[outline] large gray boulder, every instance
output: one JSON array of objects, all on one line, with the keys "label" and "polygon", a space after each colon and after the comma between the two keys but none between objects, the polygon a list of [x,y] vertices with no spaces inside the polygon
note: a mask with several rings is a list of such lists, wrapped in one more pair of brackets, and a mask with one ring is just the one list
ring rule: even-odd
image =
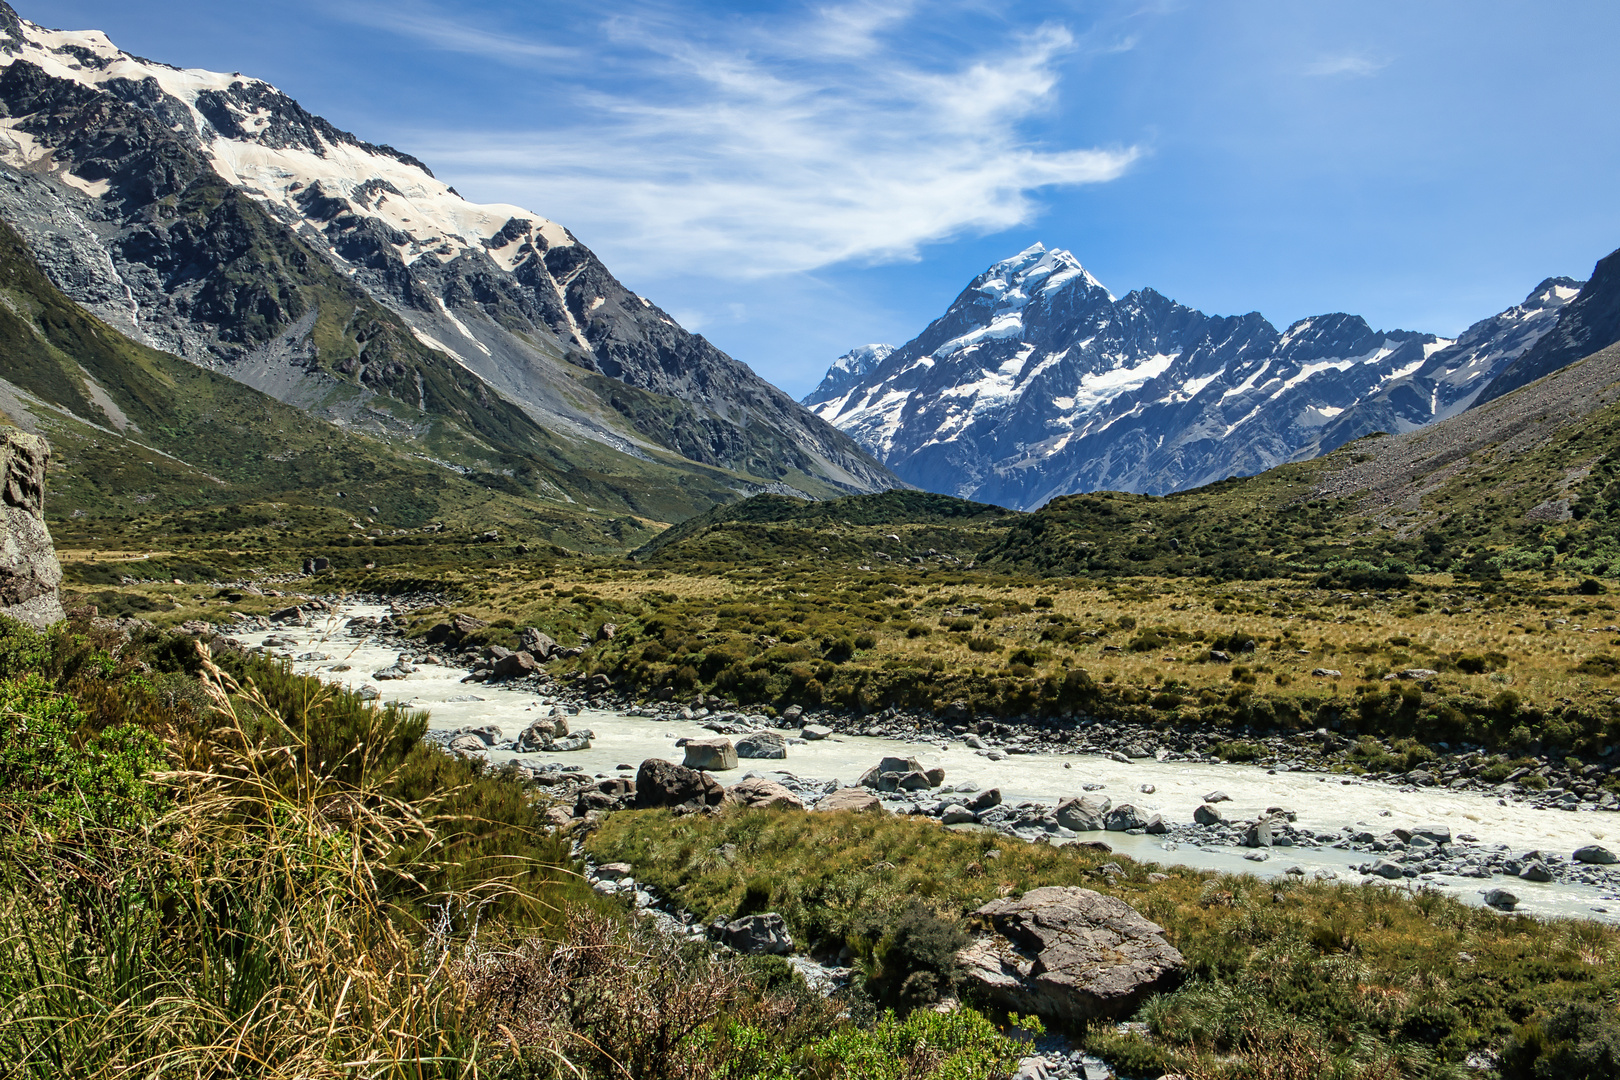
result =
[{"label": "large gray boulder", "polygon": [[504,656],[497,660],[492,668],[491,679],[504,680],[524,678],[539,673],[542,669],[532,654],[525,651],[518,651]]},{"label": "large gray boulder", "polygon": [[738,768],[738,757],[736,749],[731,741],[725,738],[689,739],[685,744],[685,766],[692,769],[711,771],[723,771]]},{"label": "large gray boulder", "polygon": [[883,812],[882,801],[862,788],[844,788],[828,794],[817,803],[814,809],[819,812],[851,811],[856,812]]},{"label": "large gray boulder", "polygon": [[665,808],[696,808],[721,804],[725,797],[725,789],[720,783],[702,772],[660,759],[650,758],[642,761],[636,776],[634,806],[638,809]]},{"label": "large gray boulder", "polygon": [[1055,817],[1061,827],[1077,832],[1102,831],[1106,828],[1105,810],[1091,799],[1082,797],[1077,799],[1073,798],[1062,800],[1056,808]]},{"label": "large gray boulder", "polygon": [[0,526],[4,526],[0,543],[0,614],[42,629],[66,617],[58,596],[62,573],[43,515],[45,475],[51,451],[47,442],[40,437],[9,428],[0,435]]},{"label": "large gray boulder", "polygon": [[1114,808],[1107,813],[1105,819],[1105,826],[1108,831],[1125,831],[1145,827],[1148,819],[1138,808],[1130,804],[1123,804]]},{"label": "large gray boulder", "polygon": [[720,931],[721,942],[739,952],[752,955],[783,955],[793,952],[793,941],[782,916],[774,911],[760,914],[745,916],[728,921]]},{"label": "large gray boulder", "polygon": [[1577,862],[1599,865],[1611,865],[1617,862],[1616,854],[1601,845],[1591,844],[1575,850],[1572,857]]},{"label": "large gray boulder", "polygon": [[738,758],[757,759],[781,759],[787,757],[787,743],[784,735],[771,731],[761,731],[745,735],[736,740],[735,749]]},{"label": "large gray boulder", "polygon": [[956,955],[967,977],[996,1007],[1066,1023],[1131,1016],[1149,995],[1175,988],[1184,976],[1184,958],[1163,938],[1163,930],[1122,901],[1079,887],[1046,887],[1029,890],[1017,899],[993,900],[977,910],[975,917],[989,929]]},{"label": "large gray boulder", "polygon": [[536,659],[543,662],[549,659],[560,647],[556,641],[536,628],[530,627],[522,631],[519,637],[521,650],[529,653]]}]

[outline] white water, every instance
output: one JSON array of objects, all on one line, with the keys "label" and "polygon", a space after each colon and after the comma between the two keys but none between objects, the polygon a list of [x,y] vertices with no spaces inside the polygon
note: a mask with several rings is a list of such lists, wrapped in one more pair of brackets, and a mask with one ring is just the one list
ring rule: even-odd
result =
[{"label": "white water", "polygon": [[[1620,813],[1542,810],[1473,793],[1433,788],[1406,789],[1315,773],[1270,773],[1257,767],[1137,760],[1127,764],[1092,755],[1027,754],[993,762],[958,743],[837,736],[823,741],[791,745],[785,761],[744,762],[742,770],[722,777],[733,783],[751,769],[764,773],[785,770],[801,777],[851,782],[886,754],[915,757],[927,767],[944,767],[947,785],[971,781],[1001,790],[1005,802],[1051,802],[1083,793],[1082,784],[1100,783],[1116,805],[1128,802],[1173,822],[1189,822],[1205,794],[1221,789],[1232,798],[1220,807],[1229,819],[1253,818],[1268,807],[1283,806],[1298,813],[1297,825],[1322,834],[1353,823],[1381,835],[1398,826],[1443,824],[1484,844],[1506,844],[1516,852],[1537,848],[1568,856],[1575,848],[1597,841],[1613,848],[1620,837]],[[299,641],[291,653],[320,652],[332,660],[295,663],[297,671],[351,687],[376,686],[384,700],[431,711],[430,728],[441,730],[493,724],[511,739],[551,707],[552,700],[537,693],[461,683],[465,670],[425,665],[403,680],[373,682],[372,673],[394,663],[399,651],[355,642],[340,629],[348,617],[386,615],[385,608],[360,605],[347,608],[327,626],[235,635],[246,644],[260,644],[269,633]],[[575,764],[596,775],[631,775],[617,769],[653,757],[681,761],[675,739],[713,735],[698,722],[657,721],[586,709],[569,726],[593,732],[592,749],[568,753],[523,755],[524,760]],[[1361,880],[1351,868],[1378,856],[1329,848],[1273,848],[1266,863],[1247,862],[1244,848],[1168,846],[1163,837],[1086,833],[1086,838],[1104,838],[1115,850],[1139,860],[1276,876],[1292,866],[1336,871],[1343,880]],[[1607,902],[1596,888],[1503,878],[1477,879],[1437,875],[1424,882],[1478,904],[1482,890],[1499,885],[1519,896],[1521,912],[1592,917],[1620,922],[1620,902]],[[489,756],[499,762],[519,755],[496,751]],[[1143,783],[1155,786],[1151,796],[1137,791]],[[343,662],[351,666],[345,673],[330,670]]]}]

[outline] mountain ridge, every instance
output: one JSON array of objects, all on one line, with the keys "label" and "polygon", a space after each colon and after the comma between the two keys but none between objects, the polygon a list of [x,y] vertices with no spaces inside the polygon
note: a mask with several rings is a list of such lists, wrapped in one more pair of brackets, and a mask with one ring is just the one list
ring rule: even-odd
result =
[{"label": "mountain ridge", "polygon": [[848,432],[906,480],[928,489],[1028,510],[1060,494],[1105,489],[1164,494],[1324,452],[1372,430],[1409,430],[1464,409],[1495,374],[1541,339],[1580,286],[1569,278],[1548,278],[1522,304],[1474,325],[1456,341],[1406,330],[1376,331],[1358,316],[1340,312],[1300,319],[1280,332],[1258,313],[1211,317],[1146,287],[1116,298],[1068,252],[1036,244],[980,273],[928,328],[855,376],[846,358],[802,402]]}]

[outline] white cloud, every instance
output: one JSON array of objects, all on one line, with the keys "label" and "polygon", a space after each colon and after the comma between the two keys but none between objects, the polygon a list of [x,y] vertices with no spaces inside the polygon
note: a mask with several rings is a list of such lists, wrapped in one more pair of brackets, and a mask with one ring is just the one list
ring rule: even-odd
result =
[{"label": "white cloud", "polygon": [[[705,22],[690,10],[650,9],[611,19],[591,83],[567,106],[551,113],[562,122],[529,132],[422,132],[412,141],[418,152],[465,191],[519,203],[565,223],[633,274],[701,267],[704,274],[743,277],[805,271],[841,262],[911,260],[924,244],[967,233],[1005,229],[1031,220],[1041,189],[1115,180],[1139,155],[1137,148],[1054,148],[1032,141],[1023,128],[1052,105],[1063,60],[1078,47],[1066,27],[1047,26],[958,55],[931,54],[920,44],[922,9],[907,3],[866,2],[814,9],[793,23]],[[489,58],[522,66],[525,43],[504,39]],[[395,19],[392,28],[437,45],[436,36]],[[476,42],[470,30],[443,47],[461,50]]]},{"label": "white cloud", "polygon": [[1342,55],[1322,58],[1306,66],[1305,74],[1316,76],[1338,76],[1369,77],[1389,66],[1391,60],[1387,58],[1374,58],[1353,54]]},{"label": "white cloud", "polygon": [[386,5],[364,2],[349,2],[336,4],[329,13],[357,23],[419,40],[443,51],[471,54],[510,63],[546,61],[578,60],[579,54],[575,48],[526,40],[515,36],[470,26],[462,20],[444,16],[418,3],[409,2]]}]

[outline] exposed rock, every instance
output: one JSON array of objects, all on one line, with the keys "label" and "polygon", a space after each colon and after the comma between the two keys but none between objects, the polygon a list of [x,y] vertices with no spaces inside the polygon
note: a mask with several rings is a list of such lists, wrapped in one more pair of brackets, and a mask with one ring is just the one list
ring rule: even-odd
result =
[{"label": "exposed rock", "polygon": [[744,805],[751,808],[779,808],[803,810],[805,806],[796,795],[781,783],[758,777],[743,780],[730,789],[730,794]]},{"label": "exposed rock", "polygon": [[1483,895],[1483,900],[1486,905],[1500,910],[1513,911],[1519,900],[1515,895],[1505,889],[1497,888],[1487,889]]},{"label": "exposed rock", "polygon": [[785,737],[777,732],[761,731],[742,736],[735,743],[735,753],[738,758],[757,759],[784,759],[787,755],[787,743]]},{"label": "exposed rock", "polygon": [[1104,819],[1107,831],[1126,831],[1132,829],[1143,828],[1148,821],[1137,808],[1130,804],[1123,804],[1109,811]]},{"label": "exposed rock", "polygon": [[550,659],[552,655],[558,651],[559,647],[556,641],[536,628],[531,627],[523,630],[519,637],[520,646],[522,651],[527,652],[536,659],[542,662]]},{"label": "exposed rock", "polygon": [[496,661],[492,669],[491,678],[498,680],[508,680],[528,677],[541,671],[541,667],[532,654],[525,651],[518,651],[503,657]]},{"label": "exposed rock", "polygon": [[952,804],[945,807],[941,815],[941,822],[946,825],[973,823],[977,821],[977,816],[961,804]]},{"label": "exposed rock", "polygon": [[691,806],[718,805],[724,801],[725,789],[719,782],[699,771],[661,759],[649,758],[642,762],[637,772],[634,805],[639,809]]},{"label": "exposed rock", "polygon": [[45,475],[50,455],[49,445],[43,438],[8,428],[0,440],[0,521],[5,532],[0,544],[0,614],[41,629],[65,618],[58,592],[62,573],[43,515]]},{"label": "exposed rock", "polygon": [[1105,809],[1087,798],[1071,799],[1060,800],[1055,812],[1055,818],[1059,825],[1072,831],[1081,832],[1102,831],[1106,828]]},{"label": "exposed rock", "polygon": [[990,901],[974,914],[994,931],[974,941],[957,955],[967,975],[997,1007],[1063,1022],[1130,1016],[1149,995],[1174,988],[1183,979],[1184,959],[1163,937],[1163,930],[1120,900],[1078,887],[1045,887],[1031,890],[1019,898]]},{"label": "exposed rock", "polygon": [[1400,864],[1388,859],[1379,859],[1373,864],[1368,873],[1391,880],[1396,880],[1404,877],[1404,871]]},{"label": "exposed rock", "polygon": [[1217,790],[1206,795],[1203,800],[1205,804],[1214,804],[1231,801],[1231,797],[1223,791]]},{"label": "exposed rock", "polygon": [[782,916],[774,911],[741,917],[727,922],[721,932],[721,939],[724,944],[739,952],[752,955],[783,955],[793,952],[793,941]]},{"label": "exposed rock", "polygon": [[1539,861],[1532,861],[1519,872],[1518,877],[1525,881],[1542,883],[1552,881],[1552,874],[1544,863]]},{"label": "exposed rock", "polygon": [[1602,865],[1610,865],[1617,862],[1617,855],[1601,845],[1593,844],[1584,846],[1574,851],[1573,858],[1575,862]]},{"label": "exposed rock", "polygon": [[992,788],[977,794],[966,805],[969,810],[979,813],[999,805],[1003,799],[998,788]]},{"label": "exposed rock", "polygon": [[828,794],[817,803],[814,809],[818,811],[827,811],[882,812],[882,802],[869,792],[860,788],[844,788]]},{"label": "exposed rock", "polygon": [[482,753],[488,746],[478,735],[464,734],[455,737],[449,742],[448,747],[451,751],[460,754]]},{"label": "exposed rock", "polygon": [[464,613],[458,613],[445,622],[441,622],[430,628],[424,638],[427,645],[458,644],[466,637],[479,630],[487,628],[488,623]]},{"label": "exposed rock", "polygon": [[1194,812],[1194,821],[1201,825],[1217,825],[1224,824],[1224,816],[1218,808],[1206,803],[1197,807]]},{"label": "exposed rock", "polygon": [[547,749],[551,746],[553,740],[567,735],[569,731],[566,717],[559,713],[533,721],[521,734],[516,741],[517,752],[535,752]]},{"label": "exposed rock", "polygon": [[738,768],[738,754],[731,740],[723,738],[689,739],[685,745],[685,766],[692,769],[712,771],[723,771]]},{"label": "exposed rock", "polygon": [[832,729],[824,726],[813,724],[807,724],[800,730],[800,737],[808,741],[820,741],[830,737],[833,733]]}]

